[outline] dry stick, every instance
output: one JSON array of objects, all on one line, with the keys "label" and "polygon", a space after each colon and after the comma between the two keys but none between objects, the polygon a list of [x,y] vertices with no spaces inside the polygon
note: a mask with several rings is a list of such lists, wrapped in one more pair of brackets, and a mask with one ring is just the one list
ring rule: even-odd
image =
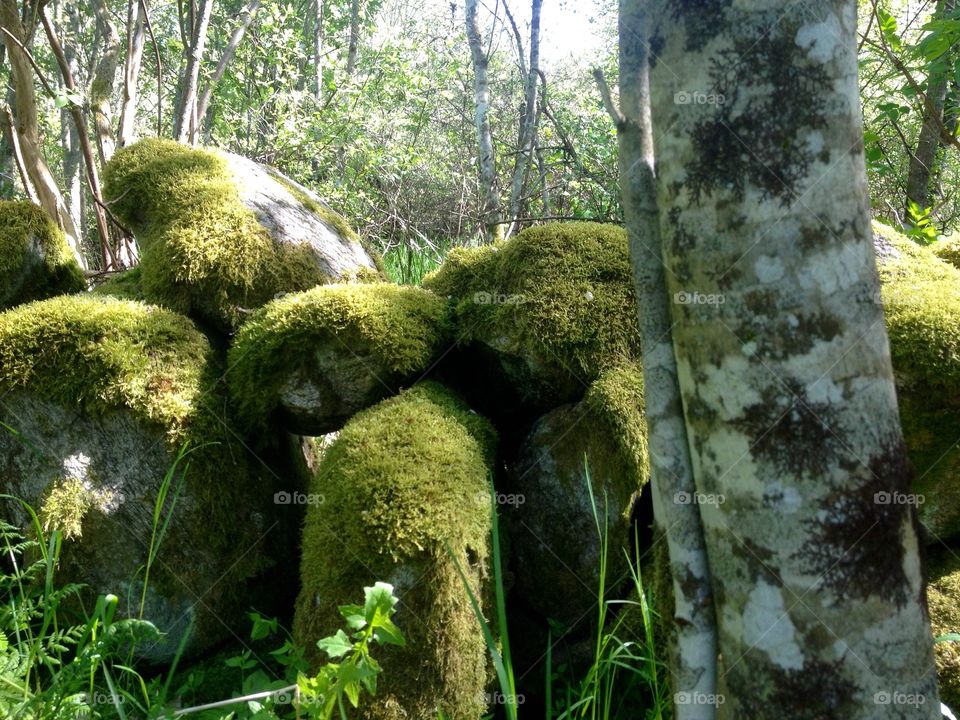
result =
[{"label": "dry stick", "polygon": [[162,134],[162,70],[160,54],[145,0],[138,0],[144,16],[145,24],[152,43],[154,48],[157,78],[157,135],[159,138]]},{"label": "dry stick", "polygon": [[4,125],[4,129],[7,135],[7,140],[11,148],[15,163],[22,183],[26,193],[33,203],[39,205],[40,201],[35,189],[29,179],[23,159],[18,135],[14,127],[14,123],[10,109],[5,106],[2,109]]},{"label": "dry stick", "polygon": [[[94,157],[81,108],[71,100],[68,105],[69,111],[75,123],[87,171],[88,185],[95,203],[95,214],[98,231],[101,241],[101,248],[105,269],[117,266],[115,255],[110,245],[110,236]],[[40,9],[39,15],[52,50],[55,56],[67,90],[73,94],[76,90],[76,84],[62,48],[44,9]]]}]

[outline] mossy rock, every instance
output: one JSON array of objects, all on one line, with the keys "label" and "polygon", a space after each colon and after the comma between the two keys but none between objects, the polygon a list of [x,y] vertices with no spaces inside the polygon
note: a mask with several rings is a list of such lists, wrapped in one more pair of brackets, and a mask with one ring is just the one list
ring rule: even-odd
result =
[{"label": "mossy rock", "polygon": [[[643,407],[642,373],[639,368],[628,365],[603,371],[579,404],[562,406],[544,415],[534,426],[511,469],[512,482],[503,498],[507,505],[500,511],[507,516],[517,576],[515,591],[526,605],[545,617],[572,628],[595,606],[600,585],[601,539],[596,526],[605,527],[609,546],[606,587],[613,590],[623,585],[628,569],[623,551],[632,552],[632,512],[649,475]],[[580,623],[585,633],[590,623]],[[598,516],[594,518],[594,502]]]},{"label": "mossy rock", "polygon": [[365,284],[350,283],[321,286],[274,300],[253,314],[239,331],[229,355],[227,379],[235,405],[251,426],[264,427],[275,409],[287,430],[304,435],[317,435],[337,430],[355,413],[396,392],[401,385],[425,373],[450,340],[447,303],[426,290],[383,283]]},{"label": "mossy rock", "polygon": [[[66,535],[61,565],[65,578],[87,584],[92,593],[117,593],[122,614],[138,614],[155,504],[166,474],[175,467],[166,513],[172,518],[150,573],[143,615],[169,633],[162,643],[136,649],[139,656],[156,661],[169,660],[191,621],[195,626],[186,650],[189,655],[220,641],[256,597],[281,550],[284,529],[299,522],[295,508],[274,505],[275,480],[247,455],[221,412],[225,400],[218,384],[221,368],[205,337],[186,318],[154,306],[87,294],[61,297],[24,305],[0,315],[0,421],[11,429],[0,432],[0,491],[22,498],[35,507],[48,530],[58,528]],[[27,518],[17,503],[4,504],[5,515],[28,527]],[[193,450],[178,466],[174,462],[184,446]]]},{"label": "mossy rock", "polygon": [[882,298],[896,380],[901,421],[914,474],[913,489],[924,500],[918,507],[930,543],[960,533],[960,448],[956,445],[960,434],[960,271],[936,257],[929,247],[920,246],[891,228],[874,223],[874,235],[883,239],[887,252],[878,258]]},{"label": "mossy rock", "polygon": [[484,690],[489,679],[486,647],[453,556],[465,572],[475,594],[486,596],[491,524],[488,481],[495,443],[492,427],[443,386],[428,381],[355,415],[324,453],[311,490],[320,501],[308,506],[302,541],[301,590],[296,606],[294,633],[296,640],[313,653],[312,661],[321,662],[315,642],[343,627],[337,606],[353,602],[362,588],[378,581],[391,582],[401,600],[395,620],[406,637],[406,647],[377,647],[374,652],[384,671],[375,697],[363,703],[357,717],[390,720],[435,720],[439,708],[452,720],[475,720],[485,711]]},{"label": "mossy rock", "polygon": [[[927,599],[933,635],[937,637],[949,633],[960,633],[960,561],[952,551],[945,549],[929,559]],[[960,707],[960,643],[951,641],[934,644],[934,652],[936,661],[940,699],[949,707],[955,711]]]},{"label": "mossy rock", "polygon": [[933,254],[945,262],[956,268],[960,268],[960,236],[954,235],[950,237],[936,242],[930,246]]},{"label": "mossy rock", "polygon": [[126,300],[145,301],[142,285],[142,274],[139,266],[136,267],[110,275],[106,280],[95,287],[92,292],[96,295],[105,295]]},{"label": "mossy rock", "polygon": [[[505,406],[517,402],[543,411],[578,399],[603,369],[640,355],[637,312],[625,230],[618,227],[588,222],[550,223],[526,229],[507,242],[475,248],[462,248],[452,251],[440,268],[425,278],[423,286],[453,301],[458,343],[468,348],[466,355],[496,366],[517,397],[502,399]],[[485,386],[478,394],[490,394]]]},{"label": "mossy rock", "polygon": [[148,300],[203,319],[222,329],[236,328],[247,311],[263,305],[279,293],[299,291],[354,275],[379,272],[377,263],[345,221],[309,191],[271,169],[235,155],[209,149],[196,149],[166,139],[145,139],[117,152],[104,171],[105,195],[114,213],[133,230],[141,246],[142,290]]},{"label": "mossy rock", "polygon": [[86,287],[84,276],[67,243],[64,234],[41,207],[27,201],[0,201],[0,310],[34,300],[83,291]]}]

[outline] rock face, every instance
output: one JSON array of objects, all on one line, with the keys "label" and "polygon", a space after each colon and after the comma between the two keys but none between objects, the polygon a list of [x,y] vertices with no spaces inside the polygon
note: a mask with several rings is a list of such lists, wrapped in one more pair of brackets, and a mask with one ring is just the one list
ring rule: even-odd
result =
[{"label": "rock face", "polygon": [[571,628],[596,606],[600,586],[601,532],[605,532],[608,545],[606,589],[622,586],[628,569],[624,551],[632,555],[633,537],[631,521],[633,508],[648,477],[645,434],[642,412],[642,375],[639,369],[627,366],[603,372],[580,404],[562,406],[544,415],[534,426],[511,469],[509,492],[501,493],[501,512],[508,518],[511,542],[517,572],[516,589],[525,604],[541,615]]},{"label": "rock face", "polygon": [[[295,509],[273,504],[274,480],[258,474],[217,411],[224,401],[216,386],[219,368],[206,340],[187,319],[156,307],[113,299],[81,295],[46,300],[0,314],[0,421],[13,430],[0,433],[0,491],[25,499],[37,510],[47,532],[58,529],[65,535],[61,565],[64,578],[87,584],[93,594],[112,592],[123,598],[122,614],[138,617],[143,596],[143,615],[168,634],[160,643],[135,648],[138,656],[155,661],[170,660],[189,625],[193,626],[186,653],[194,654],[229,635],[229,627],[256,601],[255,591],[279,554],[280,535],[273,526]],[[168,470],[172,481],[161,518],[172,517],[143,590],[157,498]],[[18,504],[3,504],[3,515],[27,528],[27,517]],[[176,462],[183,447],[190,454]],[[296,525],[293,514],[284,521]]]},{"label": "rock face", "polygon": [[568,401],[578,400],[602,369],[629,358],[639,357],[639,336],[625,231],[618,227],[594,223],[552,223],[527,229],[503,244],[453,250],[441,267],[425,279],[423,287],[452,300],[459,342],[465,349],[466,360],[475,362],[464,376],[481,377],[494,369],[510,392],[508,397],[467,397],[485,412],[495,412],[495,405],[522,405],[541,413]]},{"label": "rock face", "polygon": [[316,501],[308,506],[302,541],[301,586],[294,621],[294,638],[316,656],[316,641],[343,627],[336,607],[353,601],[358,589],[378,580],[392,583],[401,602],[394,620],[406,636],[406,647],[378,647],[376,657],[384,669],[375,702],[361,704],[357,717],[391,720],[436,718],[439,710],[452,720],[474,720],[485,711],[484,691],[490,678],[484,641],[457,568],[458,562],[477,596],[484,598],[487,590],[491,519],[487,481],[494,448],[493,429],[443,386],[425,382],[356,415],[324,452],[311,489]]},{"label": "rock face", "polygon": [[29,202],[0,201],[0,310],[30,301],[84,290],[86,286],[82,271],[73,256],[62,232],[42,208]]},{"label": "rock face", "polygon": [[225,331],[236,327],[245,312],[263,305],[279,293],[299,291],[352,276],[380,276],[378,259],[366,251],[347,223],[310,192],[271,169],[221,151],[195,149],[169,140],[146,139],[118,151],[105,170],[105,194],[115,214],[133,230],[141,246],[142,289],[146,299],[199,318]]},{"label": "rock face", "polygon": [[425,290],[382,283],[327,285],[277,299],[254,313],[239,331],[229,356],[227,380],[234,402],[251,427],[265,427],[274,410],[287,431],[316,436],[339,429],[353,414],[400,390],[401,384],[417,380],[448,345],[450,333],[445,302]]}]

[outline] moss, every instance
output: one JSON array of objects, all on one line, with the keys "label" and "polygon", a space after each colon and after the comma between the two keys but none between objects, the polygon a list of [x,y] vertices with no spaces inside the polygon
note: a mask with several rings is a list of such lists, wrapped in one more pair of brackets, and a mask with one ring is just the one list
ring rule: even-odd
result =
[{"label": "moss", "polygon": [[329,342],[335,351],[362,357],[367,372],[377,375],[377,391],[386,391],[383,382],[391,385],[426,370],[450,337],[446,303],[427,291],[383,283],[326,285],[276,299],[254,313],[239,331],[229,355],[228,384],[240,414],[252,424],[262,424],[277,404],[280,388],[286,379],[300,368],[314,366],[319,346]]},{"label": "moss", "polygon": [[83,291],[86,286],[82,271],[74,258],[63,234],[43,209],[29,202],[11,201],[0,201],[0,309],[56,295]]},{"label": "moss", "polygon": [[960,268],[960,236],[955,235],[935,243],[931,247],[932,253],[945,262],[956,268]]},{"label": "moss", "polygon": [[485,644],[448,548],[466,570],[476,592],[486,575],[491,525],[487,484],[493,437],[492,429],[443,386],[427,382],[355,415],[324,454],[312,489],[324,502],[309,506],[304,530],[301,569],[302,589],[296,606],[295,629],[297,640],[315,652],[315,641],[341,627],[336,606],[353,601],[359,588],[380,579],[394,583],[402,600],[395,620],[407,637],[405,648],[384,648],[377,653],[385,671],[375,701],[366,704],[362,718],[434,718],[439,707],[453,720],[475,720],[485,709],[482,695],[488,679]]},{"label": "moss", "polygon": [[639,333],[625,230],[614,226],[583,222],[555,223],[529,228],[507,242],[476,248],[452,250],[443,265],[424,279],[424,287],[452,299],[461,343],[483,342],[504,354],[522,357],[531,378],[515,377],[518,385],[541,383],[549,395],[551,386],[567,385],[582,390],[602,369],[639,356]]},{"label": "moss", "polygon": [[138,266],[131,269],[114,274],[94,288],[93,293],[97,295],[106,295],[121,299],[139,301],[144,300],[141,268]]},{"label": "moss", "polygon": [[620,460],[629,471],[631,476],[626,487],[630,493],[636,492],[649,478],[649,466],[646,425],[644,414],[643,378],[642,369],[637,365],[629,363],[604,370],[590,387],[583,400],[589,410],[593,426],[614,443]]},{"label": "moss", "polygon": [[55,529],[60,530],[65,538],[70,539],[81,536],[82,532],[82,521],[84,516],[91,504],[91,498],[87,490],[78,478],[65,478],[53,484],[42,502],[39,515],[45,532],[50,532]]},{"label": "moss", "polygon": [[[960,562],[952,552],[946,551],[931,560],[929,570],[929,582],[927,590],[927,599],[934,638],[947,633],[960,633]],[[937,668],[940,699],[951,708],[960,707],[960,642],[943,642],[934,644],[934,650]]]},{"label": "moss", "polygon": [[[331,280],[317,262],[315,251],[309,246],[274,242],[251,210],[243,204],[224,157],[212,151],[192,148],[175,142],[148,138],[117,152],[104,172],[105,194],[115,214],[134,230],[142,247],[143,288],[146,298],[181,312],[195,314],[224,328],[237,327],[247,310],[263,305],[278,293],[302,290]],[[327,208],[322,219],[338,227],[345,223]]]}]

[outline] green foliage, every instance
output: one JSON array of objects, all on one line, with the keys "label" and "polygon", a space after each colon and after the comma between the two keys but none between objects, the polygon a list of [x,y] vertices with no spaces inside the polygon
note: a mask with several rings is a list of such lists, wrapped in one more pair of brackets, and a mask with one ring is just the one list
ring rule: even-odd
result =
[{"label": "green foliage", "polygon": [[83,291],[86,286],[82,271],[70,251],[63,233],[41,207],[29,202],[0,201],[0,309],[56,295]]},{"label": "green foliage", "polygon": [[938,234],[931,215],[933,208],[920,208],[914,201],[908,201],[907,211],[908,217],[908,224],[906,228],[906,233],[908,237],[923,245],[928,245],[936,241]]},{"label": "green foliage", "polygon": [[286,295],[269,303],[251,316],[238,333],[228,358],[228,380],[232,396],[240,414],[252,424],[263,423],[277,403],[279,388],[292,372],[309,365],[323,343],[332,344],[333,350],[353,355],[360,353],[371,358],[370,365],[388,374],[380,380],[391,383],[425,371],[445,344],[450,334],[446,303],[425,290],[383,283],[321,285],[302,293]]}]

